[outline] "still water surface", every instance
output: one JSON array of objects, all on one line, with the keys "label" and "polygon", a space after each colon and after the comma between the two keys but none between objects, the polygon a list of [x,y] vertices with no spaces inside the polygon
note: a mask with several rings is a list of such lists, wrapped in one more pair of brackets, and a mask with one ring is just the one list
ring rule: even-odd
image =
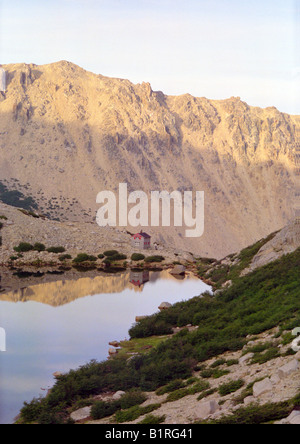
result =
[{"label": "still water surface", "polygon": [[190,274],[183,280],[177,280],[166,271],[136,274],[127,272],[117,275],[98,275],[94,277],[85,277],[75,280],[59,280],[55,282],[43,283],[5,293],[0,293],[0,326],[6,330],[7,341],[6,352],[0,352],[0,424],[11,424],[24,402],[44,394],[54,383],[52,374],[57,371],[66,373],[72,368],[77,368],[93,359],[100,361],[107,359],[110,341],[128,339],[128,330],[135,321],[135,316],[150,315],[157,311],[161,302],[170,302],[171,304],[197,296],[211,288]]}]

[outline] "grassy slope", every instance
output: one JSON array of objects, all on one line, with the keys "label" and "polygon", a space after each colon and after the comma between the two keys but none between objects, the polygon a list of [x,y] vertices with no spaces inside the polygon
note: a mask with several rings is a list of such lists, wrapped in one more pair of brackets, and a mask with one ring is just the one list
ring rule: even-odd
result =
[{"label": "grassy slope", "polygon": [[130,331],[131,338],[146,338],[154,335],[169,334],[171,326],[183,326],[189,324],[199,325],[199,330],[189,333],[186,329],[166,341],[159,342],[150,352],[133,358],[126,363],[127,356],[123,356],[102,363],[92,362],[79,369],[61,377],[46,400],[34,401],[23,409],[23,417],[26,421],[35,420],[46,423],[57,421],[58,414],[78,401],[108,390],[128,390],[134,387],[138,387],[145,391],[154,390],[175,379],[189,377],[197,363],[218,355],[227,350],[239,350],[244,346],[246,335],[259,333],[279,325],[288,330],[300,325],[300,300],[299,296],[300,280],[299,272],[300,260],[300,249],[242,278],[236,278],[232,287],[224,291],[215,298],[207,295],[203,298],[195,298],[184,303],[179,303],[168,310],[148,318],[135,325]]}]

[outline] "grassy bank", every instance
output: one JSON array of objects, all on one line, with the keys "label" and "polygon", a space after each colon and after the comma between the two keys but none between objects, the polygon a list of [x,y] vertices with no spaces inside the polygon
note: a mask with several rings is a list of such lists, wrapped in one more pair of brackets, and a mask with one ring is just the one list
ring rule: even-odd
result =
[{"label": "grassy bank", "polygon": [[149,352],[129,357],[125,353],[111,360],[100,363],[94,361],[59,378],[48,397],[25,405],[21,416],[26,423],[30,420],[45,423],[52,423],[66,418],[66,411],[80,401],[107,391],[128,390],[135,388],[144,391],[153,391],[177,379],[183,379],[191,377],[195,368],[203,361],[221,354],[226,351],[242,350],[248,335],[256,335],[280,325],[281,331],[290,330],[300,325],[300,301],[299,296],[300,278],[299,274],[300,258],[300,248],[296,251],[244,277],[235,279],[233,286],[214,297],[207,294],[202,298],[197,297],[186,302],[176,304],[170,309],[143,320],[130,329],[130,336],[141,341],[142,347],[146,347],[145,338],[170,334],[172,327],[180,327],[190,324],[200,326],[196,331],[190,332],[186,329],[164,341],[160,339],[149,348]]}]

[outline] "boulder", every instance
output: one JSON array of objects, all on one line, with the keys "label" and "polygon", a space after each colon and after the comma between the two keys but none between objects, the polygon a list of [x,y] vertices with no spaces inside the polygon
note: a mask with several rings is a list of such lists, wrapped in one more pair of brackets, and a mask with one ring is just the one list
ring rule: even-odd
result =
[{"label": "boulder", "polygon": [[267,378],[262,381],[260,381],[254,384],[253,389],[253,394],[255,398],[259,397],[264,394],[272,391],[273,390],[273,386],[271,380],[268,378]]},{"label": "boulder", "polygon": [[239,363],[240,365],[245,363],[254,357],[254,353],[249,353],[239,359]]},{"label": "boulder", "polygon": [[175,265],[174,269],[169,272],[173,275],[184,275],[186,270],[186,268],[182,265],[176,264],[178,265]]},{"label": "boulder", "polygon": [[81,421],[87,419],[91,416],[91,407],[84,407],[74,412],[70,415],[71,419],[76,422]]},{"label": "boulder", "polygon": [[108,350],[109,355],[112,355],[110,356],[115,355],[118,353],[118,350],[113,348],[109,348],[109,352]]},{"label": "boulder", "polygon": [[293,425],[300,424],[300,411],[298,411],[294,410],[289,416],[286,420],[289,424],[295,424]]},{"label": "boulder", "polygon": [[294,359],[287,364],[278,369],[278,376],[282,379],[288,376],[299,369],[299,361],[296,359]]},{"label": "boulder", "polygon": [[212,415],[218,411],[220,410],[220,408],[219,404],[216,400],[212,400],[210,401],[202,402],[196,407],[196,411],[195,412],[197,417],[202,419],[206,419],[211,415]]},{"label": "boulder", "polygon": [[168,309],[172,307],[172,304],[171,304],[167,302],[162,302],[158,308],[160,309],[158,310],[162,310],[160,311]]},{"label": "boulder", "polygon": [[300,425],[300,415],[296,415],[291,419],[289,420],[289,424],[294,425]]},{"label": "boulder", "polygon": [[125,392],[123,391],[119,391],[115,393],[112,397],[112,399],[116,401],[120,399],[124,394],[125,396]]},{"label": "boulder", "polygon": [[253,396],[249,396],[244,399],[244,403],[245,405],[249,405],[255,403],[256,401],[255,397]]},{"label": "boulder", "polygon": [[112,345],[111,346],[116,348],[120,346],[120,343],[117,341],[113,341],[108,343],[110,344],[108,345]]}]

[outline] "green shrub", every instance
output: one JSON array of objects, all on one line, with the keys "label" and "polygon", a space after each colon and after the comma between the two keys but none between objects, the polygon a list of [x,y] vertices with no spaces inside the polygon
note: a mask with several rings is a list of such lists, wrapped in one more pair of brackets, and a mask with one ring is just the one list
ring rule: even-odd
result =
[{"label": "green shrub", "polygon": [[205,398],[217,392],[217,390],[215,387],[214,389],[210,389],[203,392],[198,396],[197,400],[200,401]]},{"label": "green shrub", "polygon": [[127,256],[125,254],[117,253],[111,256],[109,256],[109,260],[112,262],[124,260],[128,259],[127,258]]},{"label": "green shrub", "polygon": [[103,253],[105,257],[109,257],[113,256],[117,254],[118,254],[120,253],[116,250],[110,250],[106,251]]},{"label": "green shrub", "polygon": [[166,415],[159,416],[153,415],[149,414],[151,415],[147,415],[139,424],[150,425],[155,425],[163,423],[166,419]]},{"label": "green shrub", "polygon": [[238,365],[239,364],[239,360],[235,359],[230,359],[232,360],[228,360],[226,363],[227,366],[229,367],[234,365]]},{"label": "green shrub", "polygon": [[99,254],[98,257],[100,259],[104,259],[105,255],[104,257],[104,254]]},{"label": "green shrub", "polygon": [[185,387],[183,380],[177,380],[179,379],[170,382],[170,383],[163,387],[159,388],[156,392],[157,395],[160,396],[177,390]]},{"label": "green shrub", "polygon": [[150,256],[146,258],[145,257],[145,262],[148,263],[156,263],[154,262],[158,263],[162,262],[166,259],[162,256],[157,255],[153,256]]},{"label": "green shrub", "polygon": [[228,383],[224,384],[219,387],[219,392],[220,396],[225,396],[227,395],[235,392],[244,386],[245,382],[242,380],[238,380],[236,381],[232,381]]},{"label": "green shrub", "polygon": [[139,390],[135,389],[126,393],[126,394],[122,396],[119,402],[122,409],[127,409],[134,406],[141,404],[146,401],[147,398],[144,393],[143,393]]},{"label": "green shrub", "polygon": [[213,369],[225,364],[226,362],[226,360],[224,359],[220,359],[216,361],[212,364],[211,365],[210,367],[213,368]]},{"label": "green shrub", "polygon": [[64,253],[66,251],[64,247],[60,246],[56,246],[58,247],[51,247],[46,250],[47,252],[52,253],[58,254],[60,253]]},{"label": "green shrub", "polygon": [[29,243],[25,242],[21,242],[18,246],[14,247],[14,250],[17,252],[26,252],[33,251],[34,249],[33,245],[32,245]]},{"label": "green shrub", "polygon": [[94,420],[99,420],[106,417],[113,415],[119,408],[120,410],[120,406],[118,402],[112,402],[110,403],[102,401],[98,401],[93,404],[91,411],[91,415]]},{"label": "green shrub", "polygon": [[33,245],[33,249],[36,251],[41,252],[46,250],[46,246],[44,244],[40,243],[36,243]]},{"label": "green shrub", "polygon": [[131,260],[134,261],[140,261],[145,259],[145,256],[143,254],[139,253],[134,253],[133,255],[132,253]]},{"label": "green shrub", "polygon": [[251,361],[251,364],[263,364],[267,362],[280,356],[280,352],[279,349],[274,347],[275,348],[271,348],[262,354],[258,353],[259,354],[255,354]]},{"label": "green shrub", "polygon": [[42,406],[41,399],[38,399],[34,398],[30,403],[24,402],[24,405],[20,413],[21,413],[22,419],[24,422],[29,423],[36,421],[38,419],[42,412]]},{"label": "green shrub", "polygon": [[71,260],[72,258],[72,256],[68,254],[64,254],[64,255],[59,256],[59,260],[62,262],[64,262],[66,260]]},{"label": "green shrub", "polygon": [[118,411],[115,416],[115,419],[117,423],[131,422],[143,415],[148,414],[157,409],[161,407],[161,404],[153,404],[145,407],[135,406],[134,406],[130,408],[127,410]]},{"label": "green shrub", "polygon": [[238,410],[232,415],[223,417],[217,420],[207,422],[210,424],[217,424],[221,425],[224,424],[228,425],[232,424],[237,425],[243,424],[244,425],[254,425],[265,424],[271,422],[280,420],[287,417],[291,412],[291,404],[287,401],[288,402],[273,403],[265,404],[261,406],[258,405],[246,407],[243,407]]},{"label": "green shrub", "polygon": [[73,262],[79,264],[77,263],[89,262],[93,262],[97,261],[97,258],[94,256],[89,255],[85,253],[79,253],[75,259],[73,259]]}]

